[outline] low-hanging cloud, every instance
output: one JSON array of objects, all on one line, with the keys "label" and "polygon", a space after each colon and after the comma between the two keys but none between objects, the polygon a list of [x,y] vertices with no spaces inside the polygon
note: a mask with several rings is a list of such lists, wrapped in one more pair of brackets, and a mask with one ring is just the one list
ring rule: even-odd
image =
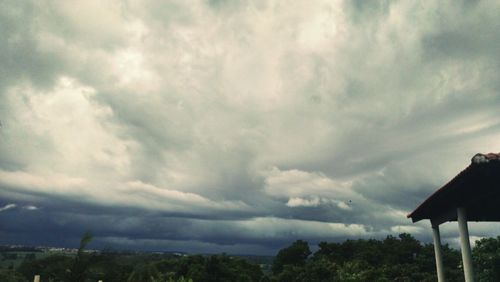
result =
[{"label": "low-hanging cloud", "polygon": [[15,204],[6,204],[6,205],[0,208],[0,212],[6,211],[14,208],[18,206]]}]

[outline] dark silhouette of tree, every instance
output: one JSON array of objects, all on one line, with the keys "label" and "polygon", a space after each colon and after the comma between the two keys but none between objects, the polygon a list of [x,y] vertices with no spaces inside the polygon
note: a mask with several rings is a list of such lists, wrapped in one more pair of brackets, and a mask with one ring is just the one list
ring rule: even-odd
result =
[{"label": "dark silhouette of tree", "polygon": [[85,281],[87,269],[90,262],[89,256],[84,253],[86,247],[91,241],[93,237],[91,233],[88,230],[81,238],[78,250],[71,267],[69,270],[69,280],[76,282],[83,282]]},{"label": "dark silhouette of tree", "polygon": [[25,277],[20,273],[9,269],[5,270],[1,269],[3,270],[0,270],[0,281],[5,282],[22,282],[26,281]]},{"label": "dark silhouette of tree", "polygon": [[297,240],[288,247],[283,249],[279,251],[273,263],[272,270],[274,274],[280,273],[285,265],[297,266],[301,266],[305,265],[307,259],[311,253],[309,246],[307,242],[302,240]]},{"label": "dark silhouette of tree", "polygon": [[[244,282],[251,281],[262,282],[267,281],[290,282],[371,281],[437,281],[433,245],[421,243],[410,235],[388,236],[382,240],[349,240],[339,243],[320,242],[319,248],[312,256],[307,242],[299,239],[278,252],[272,264],[272,274],[265,276],[259,265],[242,258],[229,256],[225,254],[206,256],[198,255],[180,256],[139,253],[105,252],[98,254],[90,254],[84,250],[93,237],[87,232],[82,238],[78,251],[74,257],[59,254],[37,259],[24,259],[19,267],[12,269],[0,269],[0,281],[16,282],[21,281],[32,281],[35,274],[41,275],[43,281],[95,281],[102,280],[107,282],[140,281],[161,282],[234,281]],[[481,239],[472,250],[476,276],[478,281],[500,281],[500,237]],[[463,271],[461,267],[461,256],[459,251],[444,245],[442,249],[445,272],[448,281],[463,281]],[[26,257],[19,254],[18,259]]]},{"label": "dark silhouette of tree", "polygon": [[18,272],[24,276],[26,280],[31,281],[33,280],[34,275],[40,275],[44,279],[56,281],[67,281],[68,271],[72,263],[72,258],[64,255],[53,255],[48,257],[40,259],[32,260],[25,260],[17,269]]},{"label": "dark silhouette of tree", "polygon": [[473,252],[474,269],[477,281],[500,281],[500,235],[496,238],[484,238],[476,242]]},{"label": "dark silhouette of tree", "polygon": [[[300,259],[288,259],[292,257],[299,257],[291,254],[300,253],[299,249],[306,250],[307,242],[301,241],[279,251],[273,266],[273,276],[276,281],[436,281],[433,245],[423,245],[409,234],[402,233],[397,237],[389,235],[383,240],[368,239],[370,240],[347,240],[341,243],[331,243],[321,242],[318,249],[309,260],[305,255]],[[463,281],[461,270],[459,267],[460,253],[456,250],[451,249],[445,244],[443,251],[445,258],[445,268],[450,281]]]},{"label": "dark silhouette of tree", "polygon": [[143,263],[136,266],[130,275],[127,280],[127,282],[143,281],[147,281],[154,282],[160,278],[161,274],[153,264],[147,264]]}]

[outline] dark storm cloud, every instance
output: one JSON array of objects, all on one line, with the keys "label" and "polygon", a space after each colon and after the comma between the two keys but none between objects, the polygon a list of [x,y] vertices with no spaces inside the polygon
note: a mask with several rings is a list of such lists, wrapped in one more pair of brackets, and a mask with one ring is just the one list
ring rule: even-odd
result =
[{"label": "dark storm cloud", "polygon": [[470,5],[462,6],[458,5],[452,9],[441,9],[441,13],[446,16],[461,14],[464,18],[455,24],[449,23],[444,23],[428,34],[423,39],[423,45],[427,56],[435,60],[448,60],[453,59],[470,60],[483,59],[490,60],[496,58],[496,63],[498,63],[498,50],[500,47],[500,36],[498,32],[500,25],[496,19],[495,13],[495,9],[488,9],[489,3],[474,2],[464,1]]},{"label": "dark storm cloud", "polygon": [[[125,248],[271,253],[298,237],[313,242],[384,236],[389,233],[409,232],[427,241],[426,223],[413,225],[405,217],[418,203],[466,166],[476,152],[499,151],[500,121],[499,48],[498,3],[485,1],[475,3],[390,1],[375,2],[309,1],[215,1],[123,2],[119,1],[78,3],[17,1],[0,5],[0,28],[5,40],[0,46],[0,155],[0,217],[3,242],[74,245],[83,232],[90,229],[96,234],[95,245]],[[494,227],[479,227],[475,236],[494,235]],[[443,237],[452,243],[456,234],[444,227]]]}]

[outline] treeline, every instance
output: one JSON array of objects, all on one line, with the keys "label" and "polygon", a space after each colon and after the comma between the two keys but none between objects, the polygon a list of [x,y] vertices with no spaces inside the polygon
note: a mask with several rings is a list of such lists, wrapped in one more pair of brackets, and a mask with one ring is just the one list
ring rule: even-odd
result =
[{"label": "treeline", "polygon": [[[389,236],[382,240],[350,240],[340,243],[321,243],[313,254],[307,241],[298,240],[278,252],[270,267],[249,262],[243,258],[229,256],[224,254],[208,256],[195,255],[174,257],[167,257],[163,255],[133,255],[108,252],[94,253],[84,253],[83,249],[88,241],[83,240],[78,253],[73,257],[58,255],[32,260],[26,260],[15,269],[4,270],[0,271],[0,281],[33,281],[34,274],[40,274],[43,281],[95,281],[102,280],[106,282],[117,281],[180,281],[184,282],[191,281],[281,281],[285,282],[303,281],[437,281],[433,245],[423,244],[408,234],[401,234],[397,237]],[[488,238],[478,241],[473,250],[474,270],[477,281],[500,281],[500,236],[496,238]],[[463,275],[460,252],[445,245],[442,250],[447,281],[463,281]]]},{"label": "treeline", "polygon": [[41,275],[41,281],[66,281],[77,282],[90,281],[95,282],[99,280],[106,282],[165,282],[170,281],[174,282],[213,281],[261,281],[263,274],[258,264],[251,264],[240,258],[231,257],[223,254],[210,256],[195,255],[182,257],[172,257],[166,258],[161,255],[124,255],[117,253],[110,253],[106,254],[89,254],[81,264],[82,267],[76,267],[74,258],[62,255],[56,255],[37,260],[23,262],[17,269],[6,271],[0,277],[0,281],[5,282],[32,281],[35,274]]},{"label": "treeline", "polygon": [[[272,281],[410,281],[437,281],[433,244],[422,244],[410,235],[403,233],[397,237],[388,236],[383,240],[348,240],[342,243],[319,243],[319,249],[312,255],[307,242],[299,240],[295,242],[290,246],[279,251],[273,263],[273,270]],[[477,281],[500,281],[500,236],[496,238],[485,238],[478,241],[473,249],[474,270]],[[445,245],[442,247],[446,281],[464,281],[460,252]]]},{"label": "treeline", "polygon": [[[433,247],[430,243],[423,245],[409,234],[400,234],[399,237],[388,236],[383,240],[348,240],[342,243],[320,243],[319,248],[312,256],[307,242],[299,240],[278,253],[273,264],[273,275],[276,281],[437,281]],[[460,265],[460,253],[456,250],[452,249],[445,245],[443,251],[446,274],[449,281],[463,281]]]}]

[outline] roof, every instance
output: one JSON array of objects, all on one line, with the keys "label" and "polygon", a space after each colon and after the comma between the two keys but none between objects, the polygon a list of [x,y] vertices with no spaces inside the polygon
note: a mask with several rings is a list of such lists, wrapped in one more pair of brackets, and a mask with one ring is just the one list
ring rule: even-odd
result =
[{"label": "roof", "polygon": [[433,224],[440,224],[447,221],[454,221],[457,219],[456,210],[459,206],[466,209],[468,221],[500,221],[500,153],[490,153],[488,154],[477,154],[473,157],[469,166],[423,202],[412,212],[407,217],[411,218],[414,223],[423,219],[430,219]]}]

